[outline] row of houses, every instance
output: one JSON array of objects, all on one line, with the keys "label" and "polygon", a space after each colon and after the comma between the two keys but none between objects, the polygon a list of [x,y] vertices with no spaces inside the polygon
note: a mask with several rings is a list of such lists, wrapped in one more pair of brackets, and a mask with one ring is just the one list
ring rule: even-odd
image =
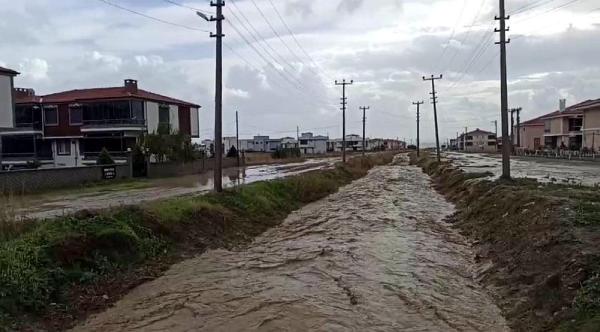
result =
[{"label": "row of houses", "polygon": [[199,137],[199,105],[140,89],[136,80],[126,79],[122,86],[64,91],[46,95],[37,95],[33,89],[25,88],[14,88],[14,78],[20,73],[0,66],[0,170],[33,162],[40,163],[44,166],[61,167],[78,166],[95,163],[98,155],[104,147],[117,159],[124,160],[129,152],[139,141],[143,135],[156,132],[161,128],[186,134],[190,137]]},{"label": "row of houses", "polygon": [[533,151],[538,150],[569,150],[578,151],[582,150],[597,151],[600,141],[600,99],[589,100],[567,107],[566,106],[566,101],[561,100],[559,109],[550,113],[524,122],[515,127],[512,139],[514,146],[521,149]]},{"label": "row of houses", "polygon": [[[223,146],[226,151],[234,147],[239,151],[250,152],[273,152],[279,149],[286,149],[299,148],[301,153],[306,155],[323,154],[330,152],[342,152],[343,144],[343,139],[331,139],[327,136],[317,135],[309,132],[307,133],[302,133],[298,138],[286,137],[274,139],[267,136],[255,136],[251,139],[240,139],[239,146],[236,137],[223,137]],[[361,151],[394,150],[401,149],[406,147],[404,142],[398,140],[388,139],[373,139],[369,138],[365,140],[365,146],[363,149],[363,141],[361,136],[357,135],[346,135],[346,151]],[[205,139],[201,144],[205,149],[209,150],[214,141]]]}]

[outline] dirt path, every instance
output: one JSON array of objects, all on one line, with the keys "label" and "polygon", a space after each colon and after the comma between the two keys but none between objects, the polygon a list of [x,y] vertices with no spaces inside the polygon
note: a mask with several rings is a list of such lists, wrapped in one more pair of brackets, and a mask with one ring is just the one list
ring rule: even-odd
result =
[{"label": "dirt path", "polygon": [[263,234],[248,249],[237,251],[216,250],[174,266],[161,278],[138,287],[109,310],[92,318],[73,330],[83,331],[391,331],[507,331],[504,320],[488,295],[473,280],[472,254],[464,239],[442,223],[441,219],[453,212],[453,206],[430,187],[429,179],[418,168],[403,164],[373,169],[369,175],[321,201],[311,204],[291,215],[282,225]]}]

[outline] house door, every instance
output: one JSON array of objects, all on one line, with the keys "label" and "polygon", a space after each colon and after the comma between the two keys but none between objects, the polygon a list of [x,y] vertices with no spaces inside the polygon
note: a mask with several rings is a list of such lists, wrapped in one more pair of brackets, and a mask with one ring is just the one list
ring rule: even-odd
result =
[{"label": "house door", "polygon": [[534,150],[538,150],[540,148],[541,144],[541,139],[539,138],[534,138]]}]

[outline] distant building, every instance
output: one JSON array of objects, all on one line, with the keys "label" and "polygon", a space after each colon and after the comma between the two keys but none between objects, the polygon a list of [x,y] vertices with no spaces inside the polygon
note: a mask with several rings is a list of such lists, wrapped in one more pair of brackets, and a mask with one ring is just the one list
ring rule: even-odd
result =
[{"label": "distant building", "polygon": [[[526,121],[520,124],[519,128],[514,128],[515,134],[513,138],[513,142],[514,146],[522,149],[531,150],[538,150],[542,148],[544,143],[545,123],[543,117],[539,117],[534,119]],[[520,146],[516,146],[519,140],[520,140]],[[520,138],[517,136],[520,135]]]},{"label": "distant building", "polygon": [[281,148],[286,149],[291,149],[298,148],[298,142],[295,138],[289,137],[285,137],[281,139]]},{"label": "distant building", "polygon": [[299,147],[302,154],[323,154],[327,152],[327,147],[329,138],[326,136],[316,136],[311,133],[302,133],[299,142]]},{"label": "distant building", "polygon": [[600,145],[600,99],[596,99],[596,100],[589,102],[584,105],[574,107],[578,110],[582,111],[584,115],[583,130],[583,145],[584,147],[597,152]]},{"label": "distant building", "polygon": [[496,136],[494,133],[478,129],[467,133],[460,136],[458,140],[459,146],[459,150],[467,152],[486,152],[488,153],[497,151],[497,141]]},{"label": "distant building", "polygon": [[[362,137],[359,135],[351,134],[346,136],[346,151],[362,151],[363,147],[362,146]],[[343,138],[328,140],[328,151],[337,152],[342,151],[343,145]]]}]

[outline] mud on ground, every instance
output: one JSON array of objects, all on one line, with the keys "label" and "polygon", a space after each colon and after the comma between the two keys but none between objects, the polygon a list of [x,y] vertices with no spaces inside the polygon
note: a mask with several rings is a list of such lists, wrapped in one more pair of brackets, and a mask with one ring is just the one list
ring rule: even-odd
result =
[{"label": "mud on ground", "polygon": [[517,331],[544,331],[553,330],[576,331],[597,331],[600,327],[595,319],[600,308],[600,288],[597,281],[600,243],[600,194],[597,189],[548,184],[543,185],[532,179],[490,182],[482,179],[489,174],[467,174],[446,162],[438,163],[427,156],[418,159],[413,155],[413,161],[431,175],[437,189],[456,204],[457,211],[450,219],[462,233],[472,240],[476,251],[476,258],[480,266],[478,277],[482,283],[497,293],[497,302],[502,309],[511,328]]}]

